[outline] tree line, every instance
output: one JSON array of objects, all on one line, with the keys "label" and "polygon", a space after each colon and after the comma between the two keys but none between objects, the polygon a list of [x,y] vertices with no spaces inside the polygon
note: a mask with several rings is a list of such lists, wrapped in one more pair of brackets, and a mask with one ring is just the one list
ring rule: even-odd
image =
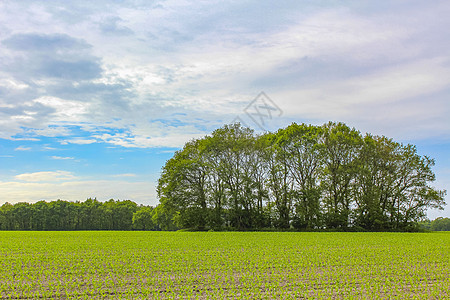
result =
[{"label": "tree line", "polygon": [[[145,230],[149,231],[172,230],[180,229],[172,222],[173,214],[167,215],[163,212],[163,206],[159,205],[155,207],[150,206],[138,205],[134,202],[129,200],[121,201],[116,201],[112,199],[104,203],[100,202],[96,199],[89,198],[84,202],[72,202],[60,200],[50,202],[42,201],[32,204],[24,202],[20,202],[15,204],[6,203],[0,206],[0,230],[35,230],[39,231],[46,230]],[[450,219],[441,217],[432,221],[426,219],[418,223],[420,227],[425,230],[436,231],[450,231]]]},{"label": "tree line", "polygon": [[429,219],[419,222],[419,224],[422,228],[426,230],[437,231],[450,231],[450,218],[447,218],[439,217],[432,221],[429,220]]},{"label": "tree line", "polygon": [[40,201],[32,204],[24,202],[14,204],[6,203],[0,207],[0,230],[172,230],[176,229],[169,218],[162,213],[160,208],[156,207],[139,205],[130,200],[119,201],[111,200],[103,202],[90,198],[83,202],[72,202],[61,200],[48,202],[44,201]]},{"label": "tree line", "polygon": [[239,124],[226,125],[203,138],[190,141],[170,159],[166,163],[162,170],[157,189],[160,201],[159,209],[172,220],[176,227],[198,230],[247,230],[270,229],[318,230],[325,229],[352,230],[413,230],[418,228],[418,222],[426,216],[427,208],[443,209],[446,191],[433,188],[430,184],[436,179],[432,169],[435,162],[430,157],[418,155],[415,145],[398,143],[386,137],[364,134],[342,123],[330,122],[321,126],[294,123],[278,131],[259,134]]}]

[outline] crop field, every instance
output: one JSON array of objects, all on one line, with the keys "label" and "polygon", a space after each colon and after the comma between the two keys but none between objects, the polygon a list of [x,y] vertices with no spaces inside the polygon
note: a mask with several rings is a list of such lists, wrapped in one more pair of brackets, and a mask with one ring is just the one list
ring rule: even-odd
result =
[{"label": "crop field", "polygon": [[188,232],[147,232],[80,231],[76,232],[0,232],[0,299],[7,299],[318,299],[381,299],[445,299],[450,297],[450,232],[418,234],[398,233],[340,233]]}]

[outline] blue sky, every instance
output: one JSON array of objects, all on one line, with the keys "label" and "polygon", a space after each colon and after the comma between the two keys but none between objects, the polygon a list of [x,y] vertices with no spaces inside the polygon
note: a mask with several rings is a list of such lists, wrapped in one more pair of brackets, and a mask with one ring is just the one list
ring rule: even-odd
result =
[{"label": "blue sky", "polygon": [[[292,122],[321,124],[330,120],[341,121],[363,132],[389,136],[399,142],[416,144],[419,152],[435,158],[437,180],[432,184],[441,189],[449,189],[450,183],[450,19],[450,3],[445,1],[169,1],[12,1],[0,1],[0,203],[9,202],[65,199],[74,201],[94,197],[102,201],[110,199],[130,199],[143,204],[157,204],[155,185],[164,162],[188,140],[205,135],[238,117],[247,125],[259,130],[259,126],[245,112],[249,104],[262,90],[281,110],[264,124],[264,129],[275,130]],[[450,207],[443,211],[429,211],[429,217],[450,216]]]}]

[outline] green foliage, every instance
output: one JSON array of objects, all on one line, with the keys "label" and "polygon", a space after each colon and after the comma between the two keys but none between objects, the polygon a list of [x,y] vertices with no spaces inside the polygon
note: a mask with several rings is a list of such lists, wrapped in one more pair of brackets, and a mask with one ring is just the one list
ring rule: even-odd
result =
[{"label": "green foliage", "polygon": [[156,206],[154,210],[152,212],[153,214],[152,219],[154,223],[156,226],[157,230],[161,230],[170,231],[177,230],[178,228],[174,222],[174,218],[175,218],[173,211],[174,210],[170,210],[168,205],[164,205],[164,201],[160,205]]},{"label": "green foliage", "polygon": [[419,222],[420,227],[426,230],[439,231],[450,231],[450,218],[444,218],[440,217],[432,221],[428,220],[428,219],[424,221]]},{"label": "green foliage", "polygon": [[116,201],[112,199],[103,203],[95,199],[88,198],[85,202],[71,202],[60,200],[50,202],[40,201],[33,204],[25,203],[18,203],[13,205],[8,203],[3,204],[0,208],[0,230],[129,230],[133,229],[140,230],[172,230],[176,229],[172,223],[171,218],[165,215],[163,208],[154,208],[147,206],[139,206],[131,200],[120,201]]},{"label": "green foliage", "polygon": [[426,156],[419,156],[414,145],[403,145],[384,137],[368,135],[363,137],[359,131],[344,124],[330,122],[321,126],[315,126],[295,123],[274,133],[256,135],[251,129],[243,127],[239,124],[227,125],[214,131],[211,135],[188,143],[169,160],[163,168],[157,191],[161,201],[160,206],[171,215],[177,227],[198,230],[250,230],[269,228],[306,230],[323,229],[356,230],[401,230],[410,231],[417,227],[416,222],[424,217],[428,208],[443,209],[445,191],[436,190],[428,185],[436,179],[431,169],[435,161]]},{"label": "green foliage", "polygon": [[153,208],[151,207],[146,206],[142,206],[134,213],[132,219],[133,229],[140,230],[155,230],[156,228],[156,223],[153,219]]},{"label": "green foliage", "polygon": [[435,231],[450,231],[450,218],[437,218],[432,222],[431,229]]},{"label": "green foliage", "polygon": [[4,232],[0,233],[0,299],[373,299],[450,299],[450,232],[438,232],[431,234],[381,233],[219,232],[151,232],[137,231],[131,232],[105,231],[49,232]]}]

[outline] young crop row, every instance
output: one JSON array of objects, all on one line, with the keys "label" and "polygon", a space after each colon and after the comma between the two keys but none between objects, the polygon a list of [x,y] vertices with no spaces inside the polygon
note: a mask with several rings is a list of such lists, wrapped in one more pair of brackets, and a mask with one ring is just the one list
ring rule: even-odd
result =
[{"label": "young crop row", "polygon": [[0,299],[59,299],[63,298],[78,299],[235,299],[262,299],[343,298],[350,299],[371,298],[402,299],[406,298],[443,299],[450,297],[450,233],[415,234],[393,233],[236,233],[144,232],[0,232]]}]

